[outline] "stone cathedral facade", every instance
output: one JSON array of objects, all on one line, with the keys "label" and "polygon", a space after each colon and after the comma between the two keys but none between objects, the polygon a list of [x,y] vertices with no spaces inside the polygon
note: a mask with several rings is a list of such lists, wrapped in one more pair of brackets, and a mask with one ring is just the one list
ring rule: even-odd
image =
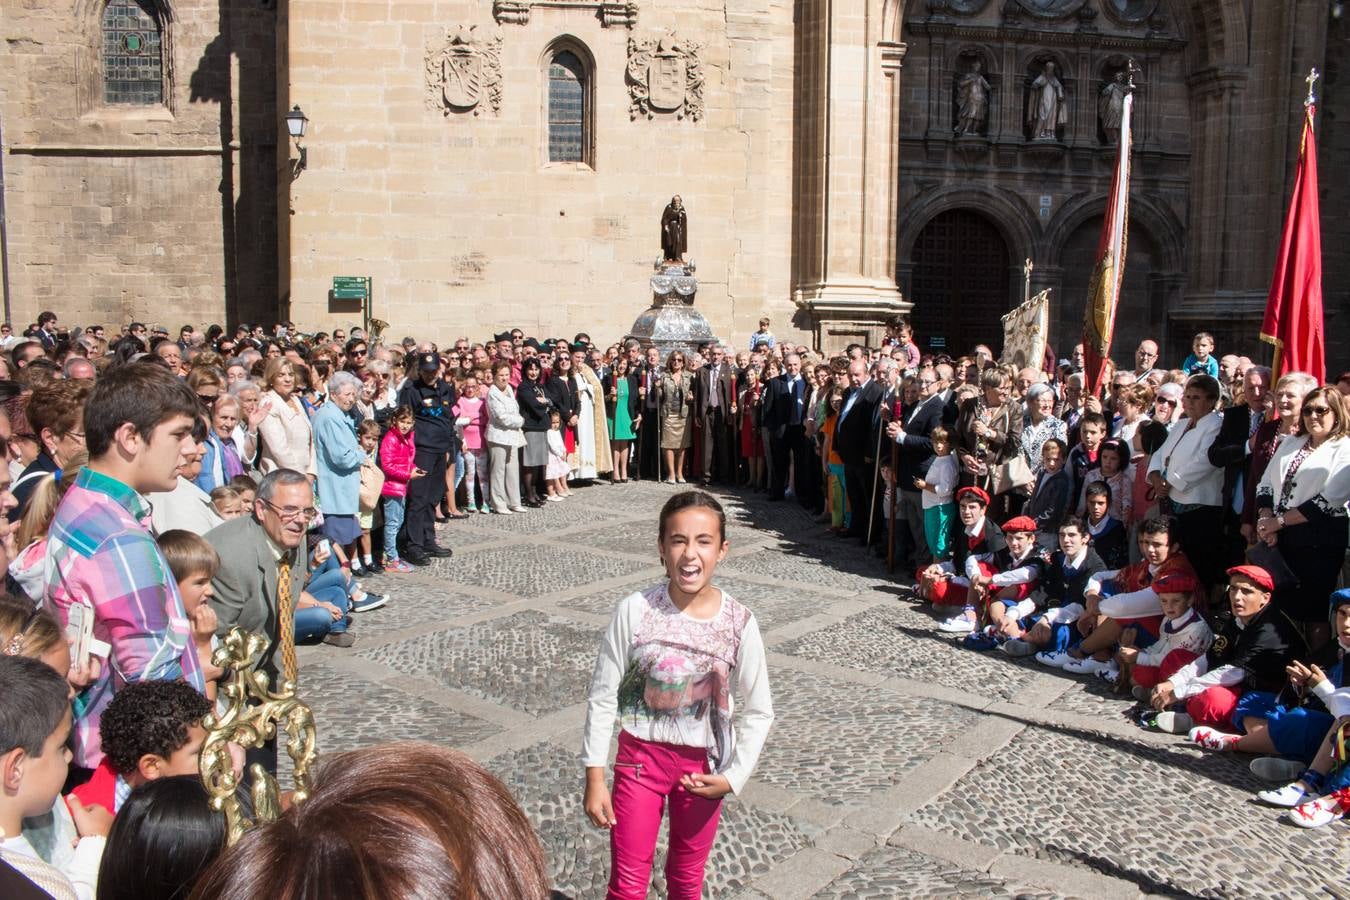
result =
[{"label": "stone cathedral facade", "polygon": [[[1216,331],[1221,346],[1253,352],[1298,144],[1304,72],[1318,67],[1328,335],[1333,369],[1350,364],[1342,317],[1350,309],[1347,183],[1337,175],[1350,153],[1346,36],[1338,2],[1215,0],[412,0],[64,0],[48,4],[0,0],[0,131],[5,315],[21,327],[49,306],[77,323],[293,321],[303,330],[359,321],[362,305],[334,292],[334,277],[370,278],[372,311],[396,337],[411,331],[445,340],[515,325],[540,334],[618,339],[647,304],[663,206],[677,193],[690,213],[689,253],[699,280],[698,306],[720,335],[743,337],[767,314],[775,330],[827,349],[876,336],[887,317],[910,314],[921,340],[956,351],[998,339],[998,317],[1022,298],[1027,258],[1032,290],[1054,289],[1052,341],[1064,356],[1076,335],[1112,165],[1111,99],[1120,73],[1135,68],[1134,171],[1125,300],[1117,330],[1117,355],[1124,359],[1142,334],[1162,337],[1169,358],[1183,351],[1193,330]],[[284,115],[298,105],[309,122],[302,144],[287,140]]]}]

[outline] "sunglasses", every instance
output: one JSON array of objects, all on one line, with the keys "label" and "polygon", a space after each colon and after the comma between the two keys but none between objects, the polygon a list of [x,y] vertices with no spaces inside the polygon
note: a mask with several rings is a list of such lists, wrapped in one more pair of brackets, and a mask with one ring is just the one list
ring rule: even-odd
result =
[{"label": "sunglasses", "polygon": [[364,348],[359,349],[354,349],[350,352],[349,356],[358,356],[362,357],[367,356],[368,351]]},{"label": "sunglasses", "polygon": [[1164,404],[1175,407],[1178,403],[1178,401],[1167,398],[1159,397],[1156,402],[1160,404]]},{"label": "sunglasses", "polygon": [[1301,412],[1303,416],[1315,416],[1319,418],[1323,416],[1328,415],[1331,411],[1329,406],[1304,406]]},{"label": "sunglasses", "polygon": [[215,404],[219,398],[219,395],[207,395],[197,394],[196,397],[202,404],[209,407]]}]

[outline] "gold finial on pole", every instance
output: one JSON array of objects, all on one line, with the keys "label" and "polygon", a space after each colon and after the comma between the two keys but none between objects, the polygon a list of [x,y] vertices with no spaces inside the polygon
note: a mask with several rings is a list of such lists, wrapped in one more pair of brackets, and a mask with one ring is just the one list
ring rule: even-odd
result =
[{"label": "gold finial on pole", "polygon": [[1321,76],[1317,69],[1313,66],[1305,80],[1308,85],[1308,92],[1304,103],[1305,107],[1312,107],[1316,102],[1316,98],[1314,92],[1314,87],[1315,83]]},{"label": "gold finial on pole", "polygon": [[1034,268],[1031,258],[1026,258],[1024,262],[1024,303],[1030,300],[1031,274]]}]

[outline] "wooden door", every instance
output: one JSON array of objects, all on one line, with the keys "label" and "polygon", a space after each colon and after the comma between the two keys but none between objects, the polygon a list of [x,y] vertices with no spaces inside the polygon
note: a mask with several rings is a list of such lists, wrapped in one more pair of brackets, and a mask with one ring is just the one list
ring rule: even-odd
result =
[{"label": "wooden door", "polygon": [[[914,303],[912,318],[917,342],[923,351],[946,352],[953,357],[967,354],[976,343],[988,344],[997,358],[1002,342],[1001,316],[1009,310],[1009,253],[997,226],[975,211],[955,208],[935,216],[921,231],[912,250],[913,269],[910,300]],[[934,344],[933,337],[946,343]]]}]

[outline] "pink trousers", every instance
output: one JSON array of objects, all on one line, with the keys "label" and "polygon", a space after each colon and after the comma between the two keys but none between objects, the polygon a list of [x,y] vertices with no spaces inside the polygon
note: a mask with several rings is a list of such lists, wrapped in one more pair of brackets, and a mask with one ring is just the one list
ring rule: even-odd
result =
[{"label": "pink trousers", "polygon": [[706,749],[645,741],[621,730],[614,770],[612,799],[616,823],[611,830],[611,871],[606,900],[646,900],[658,833],[665,808],[669,805],[669,848],[665,870],[668,900],[700,900],[705,867],[717,830],[722,801],[702,798],[685,791],[680,785],[682,775],[707,772]]}]

